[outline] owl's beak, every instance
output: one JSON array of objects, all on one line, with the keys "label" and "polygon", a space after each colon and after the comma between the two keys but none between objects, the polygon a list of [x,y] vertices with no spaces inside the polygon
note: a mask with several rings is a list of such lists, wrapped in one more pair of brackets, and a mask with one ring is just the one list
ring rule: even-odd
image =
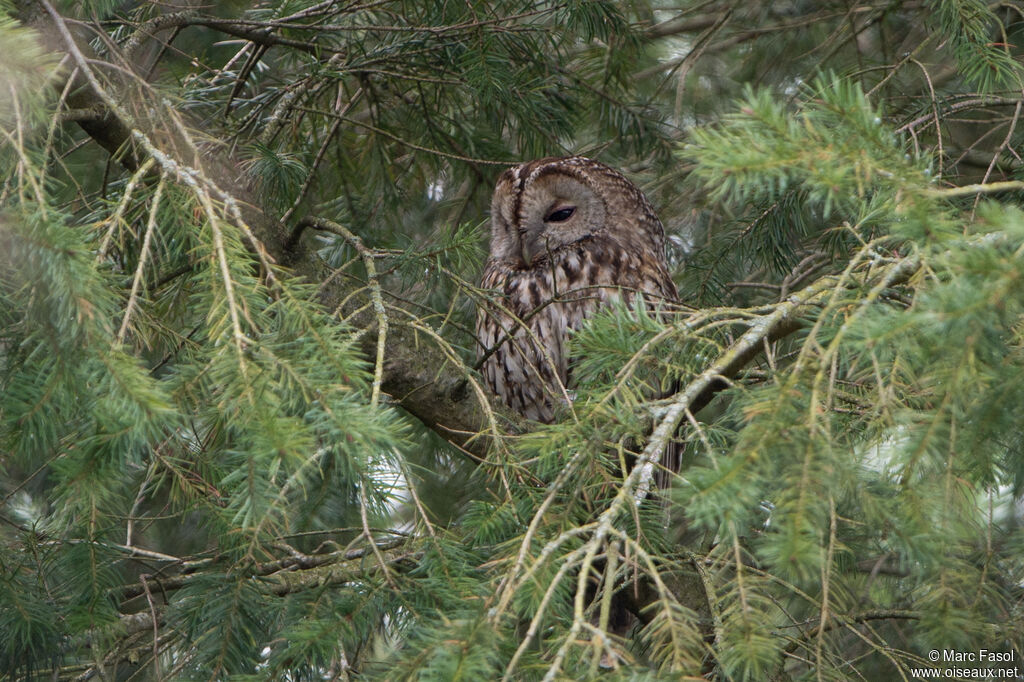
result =
[{"label": "owl's beak", "polygon": [[523,240],[521,243],[521,254],[522,260],[524,265],[529,265],[532,261],[530,247],[530,240]]},{"label": "owl's beak", "polygon": [[528,266],[532,264],[533,260],[542,250],[539,240],[539,234],[535,231],[528,229],[520,230],[520,248],[523,265]]}]

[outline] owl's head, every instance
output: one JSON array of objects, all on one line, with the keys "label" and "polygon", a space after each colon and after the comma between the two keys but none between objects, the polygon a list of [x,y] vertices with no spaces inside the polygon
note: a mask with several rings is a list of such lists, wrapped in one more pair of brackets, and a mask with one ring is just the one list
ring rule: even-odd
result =
[{"label": "owl's head", "polygon": [[560,158],[546,158],[525,163],[507,170],[498,180],[493,197],[491,219],[492,232],[490,254],[492,258],[513,263],[520,267],[530,267],[543,261],[560,248],[606,231],[610,222],[620,226],[641,224],[655,217],[642,193],[629,181],[614,169],[587,158],[575,156]]}]

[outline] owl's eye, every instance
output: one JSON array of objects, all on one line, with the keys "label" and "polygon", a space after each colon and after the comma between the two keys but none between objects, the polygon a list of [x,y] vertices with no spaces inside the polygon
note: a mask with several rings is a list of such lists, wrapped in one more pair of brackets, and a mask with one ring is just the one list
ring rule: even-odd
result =
[{"label": "owl's eye", "polygon": [[545,222],[563,222],[569,219],[575,212],[576,208],[571,206],[556,210],[549,214],[545,220]]}]

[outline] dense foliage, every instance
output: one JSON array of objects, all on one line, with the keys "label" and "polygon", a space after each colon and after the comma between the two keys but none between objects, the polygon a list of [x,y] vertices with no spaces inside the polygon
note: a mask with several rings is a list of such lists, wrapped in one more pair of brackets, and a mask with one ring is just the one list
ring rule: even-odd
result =
[{"label": "dense foliage", "polygon": [[[0,523],[0,676],[12,679],[677,679],[764,680],[911,679],[933,651],[993,651],[1024,658],[1024,432],[1024,211],[1021,206],[1024,5],[968,0],[821,2],[406,0],[175,3],[0,1]],[[531,157],[583,153],[625,170],[660,209],[684,309],[658,317],[625,308],[609,310],[574,336],[576,398],[556,425],[525,424],[489,400],[476,372],[473,329],[490,191],[501,168]],[[669,439],[685,454],[670,490],[652,490],[653,469]],[[667,390],[661,399],[638,389],[654,379]]]}]

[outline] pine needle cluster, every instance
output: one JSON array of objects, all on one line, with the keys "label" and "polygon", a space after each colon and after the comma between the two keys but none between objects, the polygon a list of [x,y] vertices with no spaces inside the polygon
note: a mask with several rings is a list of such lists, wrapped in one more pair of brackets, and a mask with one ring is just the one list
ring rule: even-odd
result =
[{"label": "pine needle cluster", "polygon": [[[968,0],[818,6],[813,3],[422,1],[225,3],[173,12],[158,3],[58,2],[0,2],[0,393],[0,677],[14,679],[672,679],[769,680],[909,678],[933,650],[1024,652],[1022,533],[1024,358],[1024,231],[1019,8]],[[503,167],[536,156],[583,153],[620,167],[650,195],[666,224],[681,306],[605,309],[572,336],[574,386],[556,424],[525,424],[489,397],[475,368],[474,308],[495,293],[478,288],[492,180]],[[660,471],[664,448],[681,452],[679,472]]]}]

